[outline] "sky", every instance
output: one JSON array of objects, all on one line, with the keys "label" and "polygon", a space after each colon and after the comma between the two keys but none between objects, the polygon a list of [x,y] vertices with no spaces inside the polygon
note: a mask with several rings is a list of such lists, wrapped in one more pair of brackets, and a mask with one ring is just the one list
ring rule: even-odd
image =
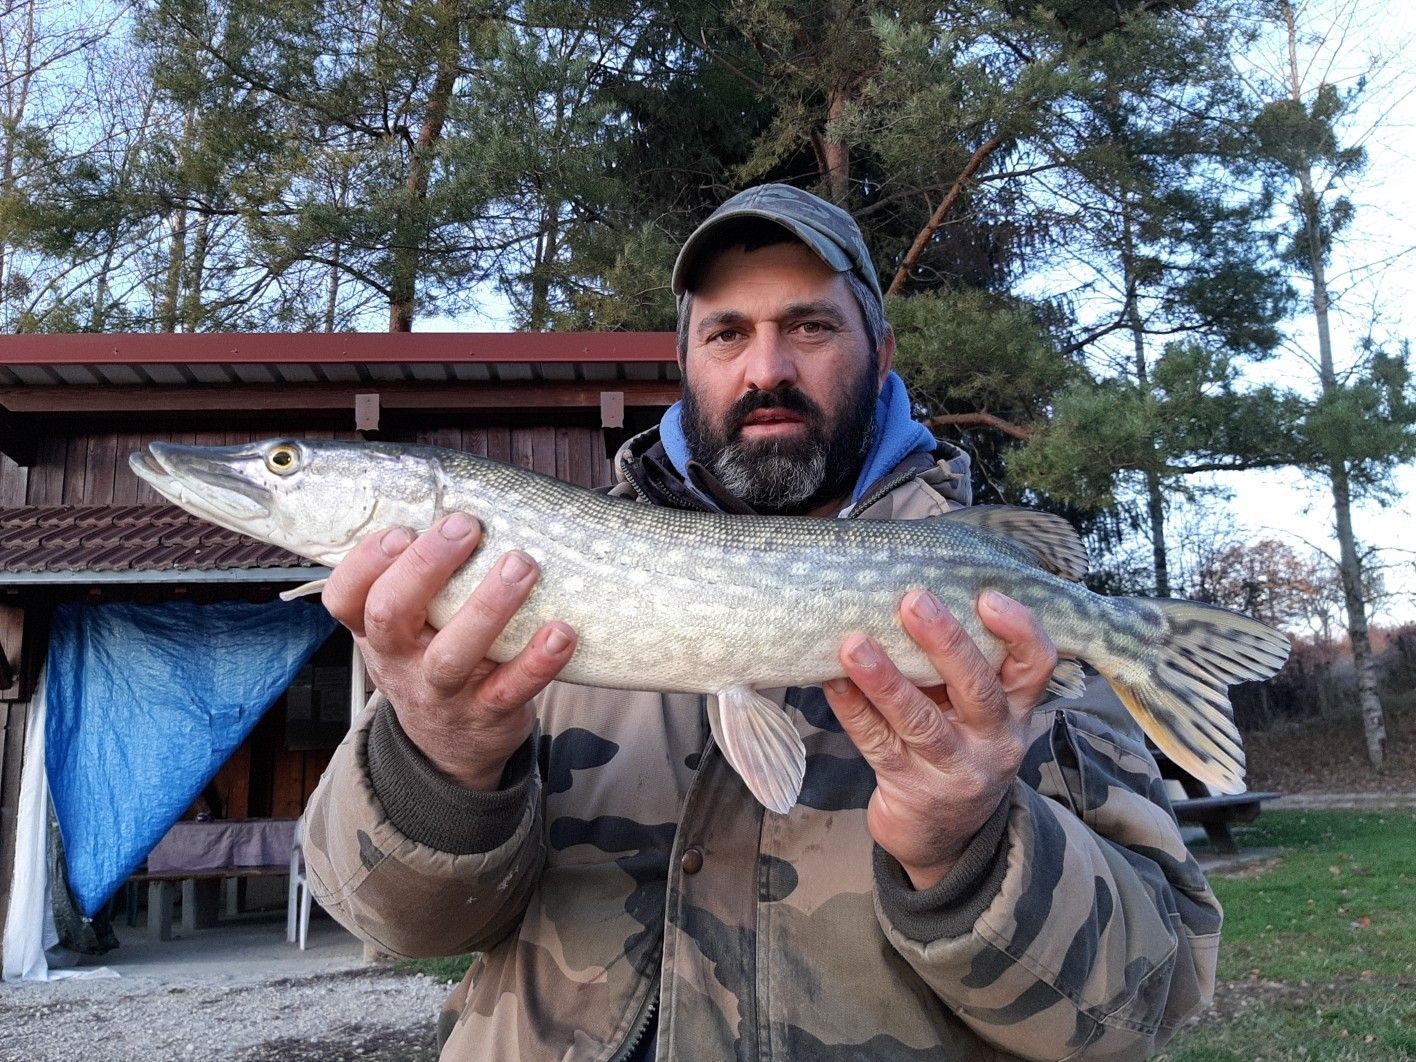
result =
[{"label": "sky", "polygon": [[[1314,86],[1323,76],[1349,87],[1363,71],[1376,70],[1368,82],[1365,104],[1345,131],[1349,142],[1361,142],[1368,150],[1368,165],[1361,179],[1345,190],[1357,208],[1353,223],[1333,256],[1330,271],[1334,349],[1339,370],[1349,363],[1356,343],[1366,334],[1394,349],[1416,328],[1416,209],[1412,205],[1412,174],[1416,172],[1416,66],[1405,59],[1416,40],[1416,8],[1397,0],[1375,3],[1358,0],[1325,0],[1308,5],[1316,26],[1326,30],[1338,22],[1348,27],[1335,48],[1304,42],[1299,59]],[[1231,473],[1209,477],[1209,485],[1229,494],[1222,510],[1231,522],[1228,531],[1238,540],[1282,539],[1305,554],[1312,547],[1336,557],[1332,501],[1327,483],[1293,471]],[[1396,502],[1363,504],[1354,509],[1354,526],[1362,547],[1375,549],[1390,595],[1373,617],[1384,624],[1416,621],[1416,543],[1409,505],[1416,492],[1416,467],[1395,474]],[[1306,316],[1292,321],[1288,346],[1255,379],[1301,386],[1314,377],[1305,360],[1316,348],[1315,334]],[[422,331],[511,331],[509,306],[493,292],[487,292],[479,308],[452,318],[431,318],[418,323]],[[1173,498],[1169,521],[1178,528],[1193,516],[1185,499]],[[1260,62],[1282,59],[1270,51]]]}]

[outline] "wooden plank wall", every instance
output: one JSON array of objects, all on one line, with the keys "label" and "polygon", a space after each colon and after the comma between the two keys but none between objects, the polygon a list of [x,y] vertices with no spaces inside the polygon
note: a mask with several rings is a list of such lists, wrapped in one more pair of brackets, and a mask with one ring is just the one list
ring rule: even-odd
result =
[{"label": "wooden plank wall", "polygon": [[[215,431],[211,432],[121,433],[46,436],[39,439],[35,463],[27,468],[16,466],[9,458],[0,456],[0,509],[26,505],[135,504],[162,504],[162,499],[128,469],[128,455],[155,440],[198,445],[233,445],[271,436],[269,432]],[[458,449],[533,470],[590,488],[609,484],[611,474],[600,429],[589,426],[522,426],[455,427],[393,433],[392,440]],[[358,439],[357,432],[309,431],[292,433],[308,439]]]}]

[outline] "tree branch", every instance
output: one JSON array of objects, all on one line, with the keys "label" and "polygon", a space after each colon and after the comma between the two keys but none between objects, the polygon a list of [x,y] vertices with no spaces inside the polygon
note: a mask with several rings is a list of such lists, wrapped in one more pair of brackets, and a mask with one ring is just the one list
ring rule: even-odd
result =
[{"label": "tree branch", "polygon": [[984,412],[948,414],[928,418],[922,422],[929,428],[947,426],[964,428],[971,427],[988,427],[993,428],[1021,441],[1027,441],[1031,434],[1031,429],[1024,426],[1014,424],[990,413]]},{"label": "tree branch", "polygon": [[991,137],[976,150],[953,183],[949,191],[924,228],[918,233],[900,265],[886,292],[887,297],[897,295],[908,279],[928,243],[961,196],[966,185],[991,154],[1003,145],[1004,139],[1000,132]]}]

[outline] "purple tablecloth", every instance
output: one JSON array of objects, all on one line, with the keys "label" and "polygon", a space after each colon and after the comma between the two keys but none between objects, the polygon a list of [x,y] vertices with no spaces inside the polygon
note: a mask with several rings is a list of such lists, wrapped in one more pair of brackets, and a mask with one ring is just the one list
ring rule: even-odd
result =
[{"label": "purple tablecloth", "polygon": [[288,864],[294,839],[295,818],[280,819],[185,821],[176,823],[149,854],[147,862],[148,870],[153,873],[196,872],[243,867]]}]

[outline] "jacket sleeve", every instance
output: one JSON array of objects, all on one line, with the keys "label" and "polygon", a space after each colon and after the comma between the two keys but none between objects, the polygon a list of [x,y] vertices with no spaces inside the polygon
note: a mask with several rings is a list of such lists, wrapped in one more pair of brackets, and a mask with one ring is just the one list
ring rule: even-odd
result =
[{"label": "jacket sleeve", "polygon": [[470,791],[451,782],[432,767],[401,730],[388,700],[376,693],[335,754],[306,808],[304,852],[312,895],[346,928],[386,953],[402,957],[461,954],[485,949],[510,932],[522,917],[545,859],[540,777],[534,759],[535,735],[512,757],[498,792]]},{"label": "jacket sleeve", "polygon": [[1222,913],[1196,861],[1183,844],[1156,766],[1137,730],[1103,708],[1099,711],[1039,710],[1033,744],[1007,798],[947,878],[931,890],[914,892],[896,861],[876,849],[876,911],[889,941],[950,1008],[985,1040],[1011,1054],[1032,1059],[1090,1057],[1145,1059],[1212,997]]}]

